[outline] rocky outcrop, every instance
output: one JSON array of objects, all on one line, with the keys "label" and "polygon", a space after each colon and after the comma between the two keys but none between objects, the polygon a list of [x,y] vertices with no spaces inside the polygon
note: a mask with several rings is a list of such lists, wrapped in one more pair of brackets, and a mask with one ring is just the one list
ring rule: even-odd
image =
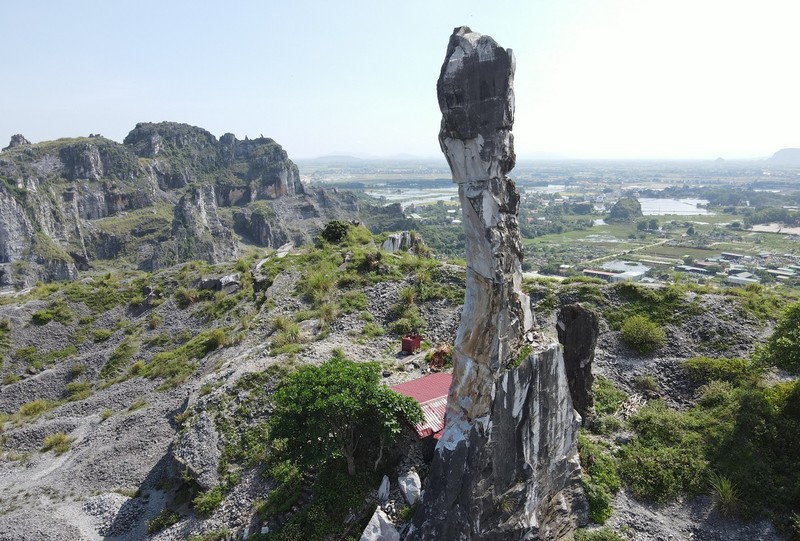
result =
[{"label": "rocky outcrop", "polygon": [[585,514],[576,441],[578,418],[573,408],[560,346],[542,342],[533,353],[533,318],[528,297],[521,290],[521,244],[517,220],[519,196],[514,184],[506,175],[515,163],[511,131],[514,111],[513,84],[514,56],[491,39],[462,26],[452,34],[437,86],[439,103],[443,116],[439,140],[459,189],[465,233],[467,266],[465,302],[453,352],[454,368],[443,434],[436,448],[424,495],[407,539],[517,540],[556,539],[572,530]]},{"label": "rocky outcrop", "polygon": [[593,397],[592,386],[594,379],[592,372],[592,363],[599,334],[599,322],[596,313],[577,304],[563,306],[559,311],[557,327],[558,339],[563,347],[566,375],[574,407],[581,416],[585,425],[593,413]]},{"label": "rocky outcrop", "polygon": [[210,175],[214,176],[218,200],[221,206],[243,205],[252,201],[304,193],[297,167],[289,158],[286,152],[272,139],[261,137],[256,139],[240,141],[232,133],[227,133],[218,139],[206,130],[185,124],[163,122],[159,123],[138,123],[123,142],[136,156],[152,159],[151,170],[162,190],[174,189],[202,181]]},{"label": "rocky outcrop", "polygon": [[402,250],[416,250],[420,246],[425,246],[421,238],[414,233],[409,231],[402,231],[398,233],[390,234],[384,242],[382,243],[381,248],[383,251],[391,253]]},{"label": "rocky outcrop", "polygon": [[23,135],[19,134],[14,134],[11,138],[8,146],[3,148],[3,151],[7,150],[23,145],[31,145],[30,141],[26,139]]},{"label": "rocky outcrop", "polygon": [[234,258],[238,248],[238,242],[234,237],[231,230],[221,223],[212,186],[205,186],[194,190],[181,198],[175,208],[170,239],[156,246],[151,262],[147,267],[151,269],[163,268],[181,261],[196,259],[212,263],[217,263]]},{"label": "rocky outcrop", "polygon": [[176,444],[172,450],[172,456],[179,465],[181,470],[186,470],[203,490],[209,490],[219,483],[218,464],[221,456],[220,439],[213,418],[204,410],[179,437]]},{"label": "rocky outcrop", "polygon": [[[218,139],[204,129],[176,122],[138,123],[121,144],[96,135],[31,144],[22,136],[15,136],[0,158],[0,265],[4,265],[3,281],[21,286],[35,281],[73,278],[78,275],[70,259],[41,261],[31,251],[31,240],[36,233],[44,234],[59,253],[73,253],[84,269],[94,260],[115,258],[123,254],[140,268],[150,270],[190,259],[218,262],[235,256],[237,244],[233,231],[263,246],[276,248],[289,242],[299,245],[312,242],[324,223],[331,219],[358,220],[359,207],[353,193],[305,188],[300,181],[298,169],[278,143],[266,137],[239,140],[229,132]],[[235,211],[219,216],[218,207],[236,207]]]}]

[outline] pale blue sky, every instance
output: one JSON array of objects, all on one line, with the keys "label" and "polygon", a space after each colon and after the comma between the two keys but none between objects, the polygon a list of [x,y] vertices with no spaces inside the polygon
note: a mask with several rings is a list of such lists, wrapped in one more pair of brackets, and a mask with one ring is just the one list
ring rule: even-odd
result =
[{"label": "pale blue sky", "polygon": [[16,132],[34,141],[96,133],[121,141],[136,122],[170,120],[199,125],[214,133],[274,137],[294,158],[336,153],[439,155],[437,137],[440,116],[434,86],[452,28],[463,23],[513,49],[517,58],[515,139],[518,156],[553,153],[571,157],[698,158],[767,156],[781,147],[800,146],[800,71],[798,67],[800,6],[790,0],[651,0],[405,1],[401,2],[359,1],[228,2],[182,1],[5,1],[0,12],[0,48],[3,52],[0,91],[0,147]]}]

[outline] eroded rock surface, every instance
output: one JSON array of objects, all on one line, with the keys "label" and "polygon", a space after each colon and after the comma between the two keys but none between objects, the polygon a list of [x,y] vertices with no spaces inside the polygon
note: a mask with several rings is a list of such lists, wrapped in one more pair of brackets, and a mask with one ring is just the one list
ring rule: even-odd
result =
[{"label": "eroded rock surface", "polygon": [[596,314],[576,303],[562,307],[559,313],[557,328],[559,341],[564,348],[564,358],[568,382],[574,406],[585,422],[592,415],[593,401],[592,385],[594,380],[592,373],[592,363],[599,334],[599,322]]},{"label": "eroded rock surface", "polygon": [[577,419],[573,407],[560,346],[548,343],[526,356],[522,348],[533,341],[533,318],[528,297],[520,289],[522,248],[517,220],[519,195],[513,182],[505,174],[515,165],[512,130],[514,109],[513,78],[515,62],[512,52],[499,46],[493,39],[461,26],[452,34],[436,90],[443,117],[439,140],[459,189],[466,240],[467,267],[465,304],[454,348],[454,370],[443,434],[437,446],[423,499],[407,539],[420,540],[448,539],[479,540],[556,539],[572,530],[585,514],[576,444]]}]

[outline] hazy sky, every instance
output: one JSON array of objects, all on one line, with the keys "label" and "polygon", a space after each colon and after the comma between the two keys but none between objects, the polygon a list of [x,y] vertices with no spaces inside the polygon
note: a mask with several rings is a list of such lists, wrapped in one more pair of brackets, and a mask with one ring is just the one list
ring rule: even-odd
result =
[{"label": "hazy sky", "polygon": [[394,1],[179,1],[41,0],[3,3],[0,13],[0,74],[0,147],[18,132],[35,141],[99,133],[120,142],[136,122],[170,120],[202,126],[218,136],[231,131],[240,138],[264,135],[278,140],[293,158],[336,153],[438,155],[439,112],[434,88],[452,28],[465,24],[513,49],[517,58],[515,142],[518,156],[551,153],[572,157],[732,158],[766,156],[783,147],[800,147],[800,30],[800,5],[794,0],[646,0]]}]

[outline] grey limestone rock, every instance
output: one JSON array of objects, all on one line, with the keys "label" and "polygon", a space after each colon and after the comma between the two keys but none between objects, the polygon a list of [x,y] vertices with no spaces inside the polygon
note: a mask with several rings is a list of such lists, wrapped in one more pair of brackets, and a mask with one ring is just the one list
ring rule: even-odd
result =
[{"label": "grey limestone rock", "polygon": [[385,513],[379,508],[377,508],[360,538],[360,541],[399,541],[400,537],[398,532]]},{"label": "grey limestone rock", "polygon": [[593,399],[592,386],[594,379],[592,372],[592,363],[599,334],[599,324],[597,314],[577,304],[563,306],[559,312],[557,328],[559,341],[564,348],[564,358],[568,382],[574,406],[585,422],[593,413]]},{"label": "grey limestone rock", "polygon": [[398,477],[398,483],[402,494],[408,504],[413,506],[419,499],[421,491],[421,481],[417,472],[412,470]]},{"label": "grey limestone rock", "polygon": [[14,134],[11,138],[8,146],[3,148],[2,150],[7,150],[23,145],[29,145],[32,143],[23,136],[24,135],[18,134]]},{"label": "grey limestone rock", "polygon": [[212,488],[218,484],[219,480],[217,468],[221,452],[219,448],[219,437],[212,417],[203,411],[185,433],[181,436],[172,452],[173,456],[177,462],[187,469],[204,491]]},{"label": "grey limestone rock", "polygon": [[417,236],[408,231],[400,231],[402,232],[392,234],[381,244],[381,249],[388,253],[392,253],[401,250],[406,250],[415,249],[420,242],[421,244],[421,239]]},{"label": "grey limestone rock", "polygon": [[561,349],[557,344],[547,344],[519,360],[521,348],[532,338],[533,316],[528,297],[521,291],[521,244],[517,219],[519,196],[513,181],[505,176],[515,163],[511,131],[514,109],[513,78],[515,62],[512,52],[499,46],[493,39],[461,26],[452,34],[437,86],[440,108],[443,115],[439,140],[459,189],[466,243],[466,292],[463,312],[455,341],[453,381],[449,392],[444,431],[435,451],[425,493],[406,539],[517,540],[556,539],[570,532],[585,514],[576,441],[578,422],[569,392]]}]

